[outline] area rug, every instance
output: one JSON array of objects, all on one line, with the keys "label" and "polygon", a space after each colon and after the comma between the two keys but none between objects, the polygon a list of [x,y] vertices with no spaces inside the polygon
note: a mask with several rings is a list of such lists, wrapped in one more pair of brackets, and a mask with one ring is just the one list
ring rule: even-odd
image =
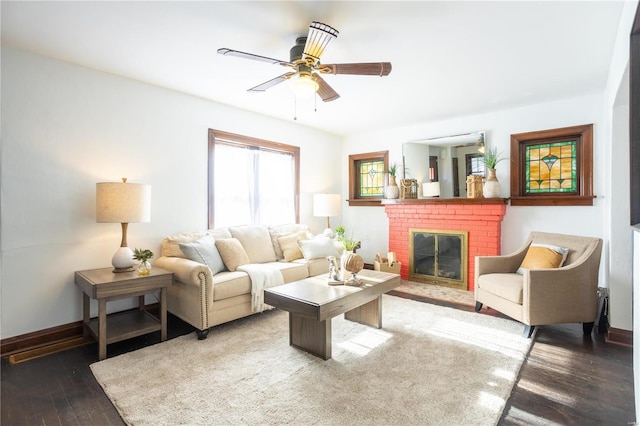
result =
[{"label": "area rug", "polygon": [[273,310],[215,327],[206,340],[198,341],[194,333],[92,364],[90,369],[126,423],[130,425],[373,425],[495,425],[499,419],[532,341],[521,337],[522,326],[515,321],[383,295],[383,329],[376,329],[337,317],[332,320],[333,358],[326,361],[289,346],[288,339],[288,312]]}]

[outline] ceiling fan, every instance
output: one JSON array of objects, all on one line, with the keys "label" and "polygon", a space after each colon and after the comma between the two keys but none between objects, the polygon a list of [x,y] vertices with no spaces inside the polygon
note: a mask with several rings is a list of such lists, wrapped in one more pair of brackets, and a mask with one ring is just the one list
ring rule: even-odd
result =
[{"label": "ceiling fan", "polygon": [[340,74],[386,76],[391,72],[392,67],[390,62],[330,64],[320,64],[320,58],[331,39],[337,38],[339,31],[328,25],[315,21],[309,27],[308,36],[296,38],[296,43],[290,50],[290,60],[286,61],[230,49],[226,48],[217,49],[218,54],[266,62],[292,68],[293,70],[253,87],[247,90],[251,92],[262,92],[286,80],[292,80],[295,93],[299,90],[312,94],[317,93],[324,102],[332,101],[341,97],[321,76],[321,74]]}]

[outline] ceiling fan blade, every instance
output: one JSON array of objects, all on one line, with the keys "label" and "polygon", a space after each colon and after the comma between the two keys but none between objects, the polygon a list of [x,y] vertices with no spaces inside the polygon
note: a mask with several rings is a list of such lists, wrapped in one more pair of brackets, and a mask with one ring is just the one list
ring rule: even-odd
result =
[{"label": "ceiling fan blade", "polygon": [[249,92],[263,92],[272,87],[285,81],[291,77],[296,74],[293,72],[289,72],[291,73],[286,73],[277,77],[260,84],[252,88],[248,89]]},{"label": "ceiling fan blade", "polygon": [[295,65],[287,61],[262,56],[244,52],[230,49],[226,48],[221,48],[217,50],[217,53],[226,56],[231,56],[259,61],[266,62],[273,64],[277,64],[285,66],[295,67]]},{"label": "ceiling fan blade", "polygon": [[302,59],[311,65],[315,65],[319,62],[320,58],[328,44],[332,39],[336,38],[339,33],[336,29],[326,24],[315,21],[310,24],[308,34],[304,48]]},{"label": "ceiling fan blade", "polygon": [[361,63],[339,64],[324,64],[319,67],[318,71],[324,73],[337,74],[366,75],[387,76],[391,71],[392,67],[390,62],[377,62],[375,63]]},{"label": "ceiling fan blade", "polygon": [[314,80],[318,83],[318,88],[317,93],[321,98],[325,102],[329,102],[337,99],[341,96],[318,74],[314,72],[313,76]]}]

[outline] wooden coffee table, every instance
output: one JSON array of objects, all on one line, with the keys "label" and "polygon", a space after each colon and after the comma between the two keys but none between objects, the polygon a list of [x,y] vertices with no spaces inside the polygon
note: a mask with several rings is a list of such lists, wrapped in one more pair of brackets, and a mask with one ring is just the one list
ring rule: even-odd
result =
[{"label": "wooden coffee table", "polygon": [[382,328],[382,295],[400,285],[401,281],[398,274],[367,270],[363,270],[357,275],[364,283],[362,287],[343,286],[329,286],[326,281],[326,274],[309,278],[270,288],[264,290],[264,299],[265,303],[289,312],[289,335],[290,345],[327,360],[332,357],[331,342],[331,318],[344,313],[346,319],[378,328]]}]

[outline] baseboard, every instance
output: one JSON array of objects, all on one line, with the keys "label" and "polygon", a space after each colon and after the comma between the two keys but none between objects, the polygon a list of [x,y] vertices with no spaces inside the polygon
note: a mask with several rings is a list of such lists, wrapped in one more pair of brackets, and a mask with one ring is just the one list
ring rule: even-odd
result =
[{"label": "baseboard", "polygon": [[[5,357],[28,351],[41,351],[42,349],[50,346],[54,349],[69,342],[83,337],[83,324],[81,320],[74,322],[29,333],[0,340],[0,357]],[[159,315],[159,303],[147,304],[145,309],[155,315]]]},{"label": "baseboard", "polygon": [[82,321],[78,321],[33,332],[0,340],[0,356],[3,357],[12,355],[26,351],[30,351],[47,346],[57,344],[68,340],[72,340],[83,336],[83,326]]},{"label": "baseboard", "polygon": [[628,330],[619,329],[610,327],[605,335],[605,341],[609,343],[620,345],[628,347],[633,347],[633,332]]}]

